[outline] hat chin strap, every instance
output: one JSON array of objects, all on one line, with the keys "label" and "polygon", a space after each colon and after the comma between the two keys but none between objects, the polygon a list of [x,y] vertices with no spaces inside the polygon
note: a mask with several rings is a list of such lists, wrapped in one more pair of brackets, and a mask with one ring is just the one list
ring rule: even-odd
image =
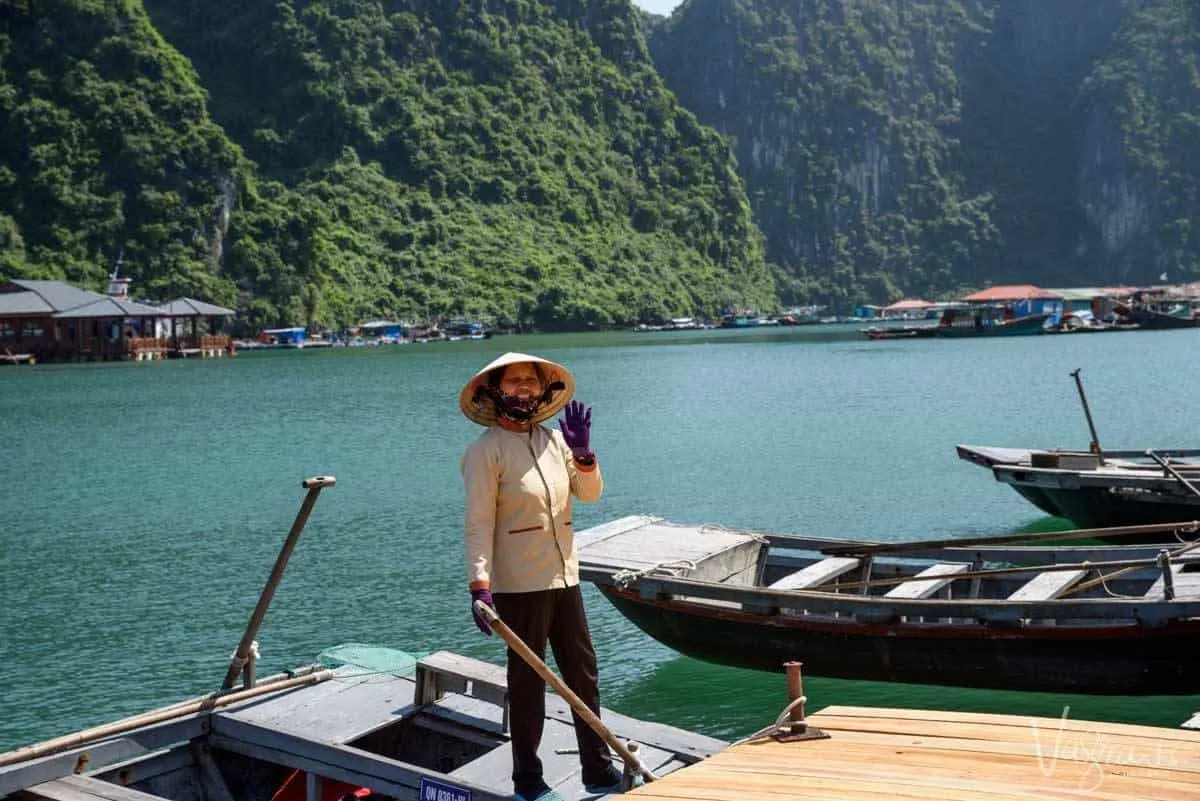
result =
[{"label": "hat chin strap", "polygon": [[541,406],[551,400],[555,392],[565,390],[565,384],[559,380],[548,385],[541,396],[533,398],[522,398],[505,394],[496,387],[489,385],[482,385],[476,390],[475,397],[478,398],[482,393],[491,399],[498,416],[510,421],[523,424],[529,422],[534,417]]}]

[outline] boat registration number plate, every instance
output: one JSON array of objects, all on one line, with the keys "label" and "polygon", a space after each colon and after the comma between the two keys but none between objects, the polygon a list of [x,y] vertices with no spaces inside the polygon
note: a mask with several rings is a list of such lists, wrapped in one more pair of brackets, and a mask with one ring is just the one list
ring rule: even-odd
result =
[{"label": "boat registration number plate", "polygon": [[420,782],[419,795],[420,801],[470,801],[472,795],[469,790],[428,778],[422,777]]}]

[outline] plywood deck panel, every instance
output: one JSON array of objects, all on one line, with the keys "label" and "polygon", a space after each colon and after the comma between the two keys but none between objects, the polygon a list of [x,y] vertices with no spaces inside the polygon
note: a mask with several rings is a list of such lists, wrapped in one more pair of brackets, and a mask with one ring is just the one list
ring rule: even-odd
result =
[{"label": "plywood deck panel", "polygon": [[768,738],[736,744],[700,763],[664,777],[631,793],[640,800],[777,801],[785,797],[845,801],[961,800],[985,798],[994,801],[1037,799],[1115,801],[1193,801],[1200,796],[1200,734],[1184,730],[1062,719],[949,712],[832,707],[809,717],[809,724],[830,735],[829,739],[784,743]]},{"label": "plywood deck panel", "polygon": [[270,697],[264,702],[219,712],[218,716],[225,716],[315,738],[325,742],[348,742],[398,719],[413,704],[414,684],[412,679],[382,674],[365,674],[360,670],[345,670],[326,682],[305,689],[303,693],[295,692]]}]

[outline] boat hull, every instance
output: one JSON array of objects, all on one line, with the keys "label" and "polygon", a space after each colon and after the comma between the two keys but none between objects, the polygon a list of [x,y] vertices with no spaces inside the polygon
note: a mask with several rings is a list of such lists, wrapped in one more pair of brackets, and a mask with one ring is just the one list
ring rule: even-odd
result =
[{"label": "boat hull", "polygon": [[1135,625],[1074,627],[1049,625],[1006,628],[973,625],[924,627],[919,624],[870,624],[833,618],[817,621],[671,601],[642,599],[638,594],[601,585],[602,592],[624,616],[651,637],[685,655],[718,664],[777,672],[789,661],[802,661],[806,675],[990,689],[1124,695],[1200,693],[1200,672],[1183,654],[1200,642],[1200,623],[1176,623],[1154,630]]},{"label": "boat hull", "polygon": [[[1183,499],[1168,500],[1159,496],[1094,487],[1083,487],[1076,489],[1064,489],[1022,485],[1009,483],[1011,487],[1024,498],[1048,514],[1065,518],[1081,528],[1103,528],[1192,521],[1200,519],[1200,497],[1195,504]],[[1113,538],[1113,542],[1157,541],[1162,535],[1145,535],[1140,537]]]},{"label": "boat hull", "polygon": [[1002,321],[991,321],[978,325],[938,325],[937,330],[937,336],[946,338],[1011,336],[1043,334],[1045,322],[1049,319],[1049,314],[1040,314]]}]

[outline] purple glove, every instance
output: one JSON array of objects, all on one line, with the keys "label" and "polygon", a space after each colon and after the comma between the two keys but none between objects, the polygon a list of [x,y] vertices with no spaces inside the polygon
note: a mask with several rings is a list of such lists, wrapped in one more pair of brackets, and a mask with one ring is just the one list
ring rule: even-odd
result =
[{"label": "purple glove", "polygon": [[483,634],[490,636],[492,631],[488,621],[475,612],[474,605],[475,601],[481,601],[494,611],[495,607],[493,599],[489,589],[479,589],[471,591],[472,605],[472,613],[476,625]]},{"label": "purple glove", "polygon": [[558,421],[566,443],[571,450],[576,460],[589,463],[594,459],[594,455],[589,446],[590,439],[591,409],[576,401],[572,401],[566,406],[564,418]]}]

